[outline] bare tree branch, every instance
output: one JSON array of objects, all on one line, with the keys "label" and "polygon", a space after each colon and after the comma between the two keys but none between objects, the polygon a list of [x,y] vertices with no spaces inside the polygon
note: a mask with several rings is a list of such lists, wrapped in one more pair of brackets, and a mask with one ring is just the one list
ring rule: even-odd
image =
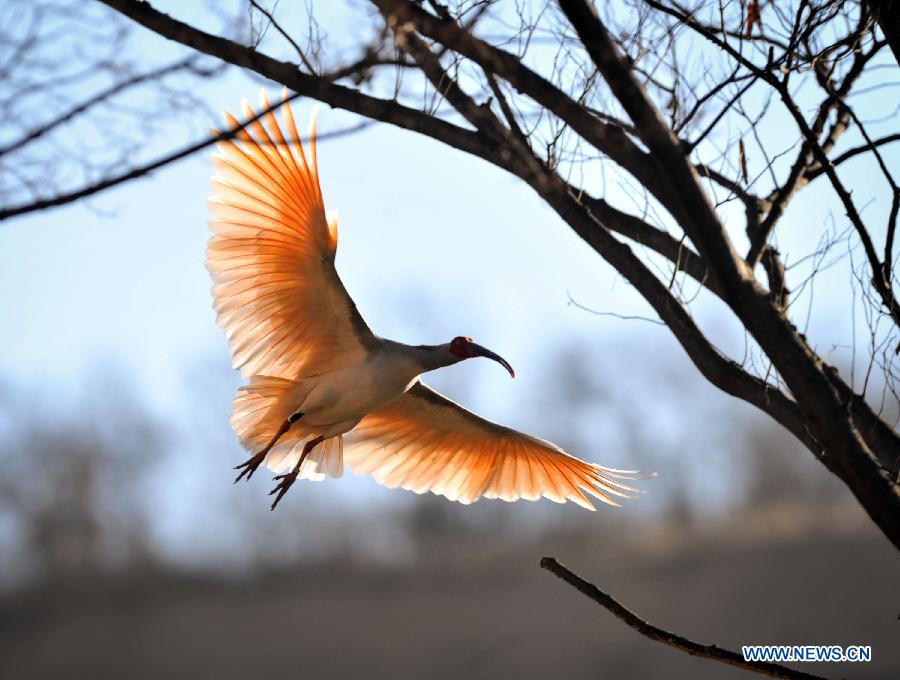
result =
[{"label": "bare tree branch", "polygon": [[894,54],[896,60],[900,63],[900,3],[895,0],[866,0],[865,4],[873,11],[884,34]]},{"label": "bare tree branch", "polygon": [[[847,150],[831,159],[832,165],[836,167],[846,161],[865,153],[871,152],[875,148],[888,144],[900,141],[900,132],[895,134],[887,135],[872,142],[857,146]],[[808,179],[811,180],[824,174],[824,170],[821,166],[815,165],[807,174]]]},{"label": "bare tree branch", "polygon": [[659,642],[694,656],[714,661],[766,676],[788,680],[825,680],[818,676],[795,670],[779,664],[754,661],[746,661],[742,655],[715,645],[702,644],[649,623],[621,604],[611,596],[571,571],[550,556],[541,559],[540,566],[567,583],[584,595],[603,607],[634,630],[651,640]]},{"label": "bare tree branch", "polygon": [[263,6],[256,0],[249,0],[252,6],[264,15],[275,29],[285,38],[294,49],[309,73],[315,73],[315,69],[302,48],[284,28],[276,20],[272,13]]},{"label": "bare tree branch", "polygon": [[[808,124],[799,107],[789,92],[786,80],[780,80],[769,71],[759,68],[729,44],[707,30],[683,12],[666,6],[654,0],[647,0],[647,4],[677,18],[705,38],[726,52],[749,71],[770,85],[779,95],[785,107],[795,122],[812,157],[818,164],[831,183],[835,193],[840,200],[851,223],[854,227],[862,244],[872,272],[872,282],[890,316],[900,327],[900,306],[891,289],[891,281],[885,277],[885,263],[881,262],[869,232],[850,194],[838,176],[834,165],[827,156],[827,151],[819,141],[815,129]],[[892,211],[892,221],[896,221],[896,211]]]},{"label": "bare tree branch", "polygon": [[[156,160],[103,180],[75,190],[52,197],[2,209],[0,209],[0,221],[43,210],[68,204],[91,196],[134,179],[142,177],[215,144],[236,137],[245,127],[281,106],[285,102],[290,101],[300,95],[295,93],[273,105],[263,109],[260,113],[246,121],[238,128],[210,136],[161,157]],[[364,123],[348,129],[319,135],[320,141],[364,130],[368,126]]]},{"label": "bare tree branch", "polygon": [[233,64],[247,68],[292,89],[298,94],[312,97],[332,106],[423,134],[482,158],[490,159],[491,151],[489,140],[476,133],[433,117],[392,100],[381,99],[335,83],[344,73],[329,79],[300,72],[294,64],[277,60],[253,49],[197,29],[154,9],[149,3],[130,0],[98,0],[162,36]]},{"label": "bare tree branch", "polygon": [[[18,150],[70,121],[79,115],[94,107],[135,86],[157,80],[173,73],[184,70],[190,70],[195,73],[200,72],[197,66],[195,57],[189,57],[163,67],[157,68],[129,78],[117,83],[85,100],[59,116],[41,125],[30,130],[21,137],[4,145],[0,146],[0,157],[14,150]],[[204,72],[204,75],[211,75],[211,72]]]},{"label": "bare tree branch", "polygon": [[375,0],[378,7],[385,13],[394,15],[397,22],[401,24],[408,22],[423,34],[479,64],[481,68],[507,81],[518,91],[535,100],[561,119],[593,146],[608,156],[643,183],[646,187],[659,197],[671,197],[671,192],[655,172],[647,154],[637,147],[628,135],[617,125],[599,120],[588,113],[581,105],[539,74],[529,68],[513,55],[490,45],[470,34],[453,22],[437,18],[425,12],[413,3],[402,0]]},{"label": "bare tree branch", "polygon": [[[803,339],[784,318],[772,300],[762,298],[752,274],[737,256],[699,184],[693,168],[682,153],[680,143],[658,114],[591,7],[583,0],[560,0],[560,4],[592,59],[629,115],[663,172],[674,184],[683,202],[684,213],[691,219],[692,225],[682,224],[714,271],[731,307],[771,358],[800,404],[814,422],[818,437],[831,459],[830,469],[839,471],[861,502],[875,494],[881,497],[881,502],[866,507],[882,528],[886,528],[896,546],[900,546],[900,489],[890,478],[858,431],[843,416],[845,408],[818,359]],[[788,96],[782,96],[799,126],[807,125]],[[828,163],[817,142],[813,139],[819,162]],[[885,454],[888,459],[895,460],[895,454]],[[840,185],[835,175],[833,183]],[[810,131],[801,127],[805,135]]]}]

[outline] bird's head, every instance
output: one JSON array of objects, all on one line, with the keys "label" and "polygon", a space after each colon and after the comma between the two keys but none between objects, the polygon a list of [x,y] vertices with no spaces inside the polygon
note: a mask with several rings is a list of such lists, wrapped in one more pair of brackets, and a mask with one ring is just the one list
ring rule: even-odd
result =
[{"label": "bird's head", "polygon": [[510,374],[514,379],[515,375],[515,371],[507,361],[497,354],[474,342],[471,338],[463,336],[458,336],[451,341],[449,345],[449,352],[460,360],[478,357],[485,357],[494,360],[503,366]]}]

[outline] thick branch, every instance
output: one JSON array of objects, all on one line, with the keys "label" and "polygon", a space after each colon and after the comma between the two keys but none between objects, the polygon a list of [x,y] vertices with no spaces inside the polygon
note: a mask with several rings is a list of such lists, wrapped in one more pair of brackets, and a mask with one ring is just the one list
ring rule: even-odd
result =
[{"label": "thick branch", "polygon": [[403,0],[372,0],[383,12],[394,15],[399,24],[409,22],[421,33],[477,63],[483,70],[507,81],[519,92],[531,98],[558,117],[589,143],[624,168],[666,205],[673,200],[671,189],[662,181],[648,155],[640,149],[619,126],[599,120],[590,114],[584,106],[575,101],[545,78],[529,68],[517,57],[477,38],[452,21],[436,18],[410,2]]},{"label": "thick branch", "polygon": [[[457,82],[443,67],[438,56],[433,53],[421,38],[403,24],[398,23],[396,17],[382,10],[383,16],[394,34],[397,46],[411,56],[431,83],[437,93],[447,99],[453,107],[458,112],[471,124],[484,133],[489,134],[498,132],[502,127],[496,117],[487,106],[479,106],[469,95],[465,93]],[[374,4],[380,5],[376,0]]]},{"label": "thick branch", "polygon": [[791,680],[824,680],[823,678],[777,664],[744,660],[743,656],[732,651],[713,645],[702,644],[680,635],[658,627],[644,620],[609,595],[560,564],[555,558],[545,557],[541,559],[540,566],[564,581],[586,596],[606,609],[627,625],[650,640],[657,641],[693,656],[708,659],[766,676]]},{"label": "thick branch", "polygon": [[807,419],[797,404],[773,386],[745,371],[740,365],[724,356],[710,343],[683,306],[666,287],[633,252],[629,246],[616,239],[607,230],[602,211],[595,215],[591,203],[572,191],[557,176],[540,180],[523,177],[579,236],[636,288],[670,330],[696,367],[708,381],[726,393],[739,398],[759,408],[791,432],[824,464],[831,469],[829,460],[822,457],[822,446],[810,429]]},{"label": "thick branch", "polygon": [[576,196],[605,227],[649,248],[668,259],[675,267],[677,271],[683,271],[716,295],[721,297],[722,292],[712,278],[708,267],[695,251],[666,232],[649,224],[634,215],[618,210],[605,201],[580,192],[572,186],[569,193]]},{"label": "thick branch", "polygon": [[[848,415],[847,405],[825,372],[824,364],[785,317],[776,302],[763,292],[744,262],[738,258],[679,143],[643,90],[590,5],[583,0],[560,0],[560,4],[599,70],[626,111],[663,172],[682,198],[683,212],[690,220],[679,219],[683,228],[692,238],[722,287],[726,301],[770,358],[809,419],[811,428],[829,458],[824,462],[845,481],[872,517],[896,546],[900,548],[900,489],[881,464]],[[783,85],[776,80],[775,87],[806,137],[810,131]],[[722,48],[769,83],[774,77],[752,65],[726,43]],[[844,201],[852,220],[858,216],[851,202]],[[883,453],[886,457],[897,458],[895,449]],[[820,158],[821,148],[815,143],[812,151]],[[819,158],[832,178],[827,159]],[[722,43],[717,37],[704,33],[710,40]]]},{"label": "thick branch", "polygon": [[748,270],[733,248],[707,196],[700,185],[696,172],[685,155],[682,146],[634,77],[630,65],[620,53],[591,6],[584,0],[560,0],[560,6],[575,30],[592,60],[633,122],[642,140],[648,147],[662,174],[672,183],[679,200],[675,215],[710,267],[728,296],[737,295],[737,290],[748,276]]},{"label": "thick branch", "polygon": [[149,3],[132,0],[99,0],[105,4],[162,36],[232,64],[246,68],[290,88],[299,94],[312,97],[329,105],[423,134],[479,157],[490,159],[491,145],[482,135],[428,115],[394,101],[370,96],[351,88],[340,85],[327,78],[306,74],[300,71],[295,64],[277,60],[254,49],[224,38],[207,33],[156,10]]},{"label": "thick branch", "polygon": [[896,60],[900,63],[900,1],[896,0],[868,0],[866,3],[877,19],[880,27],[894,54]]}]

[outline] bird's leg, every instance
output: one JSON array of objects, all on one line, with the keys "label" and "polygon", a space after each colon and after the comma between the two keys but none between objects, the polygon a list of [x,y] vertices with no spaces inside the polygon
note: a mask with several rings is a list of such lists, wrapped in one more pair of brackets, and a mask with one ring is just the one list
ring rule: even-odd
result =
[{"label": "bird's leg", "polygon": [[305,460],[314,447],[324,440],[323,436],[318,436],[306,442],[300,457],[297,463],[291,472],[274,477],[275,480],[281,480],[277,486],[269,492],[269,496],[278,493],[270,508],[273,510],[295,481]]},{"label": "bird's leg", "polygon": [[235,484],[245,476],[249,480],[258,467],[262,464],[267,454],[283,435],[290,429],[291,425],[301,418],[304,413],[298,412],[293,414],[281,424],[279,428],[273,437],[263,449],[243,463],[233,468],[241,471],[235,480]]}]

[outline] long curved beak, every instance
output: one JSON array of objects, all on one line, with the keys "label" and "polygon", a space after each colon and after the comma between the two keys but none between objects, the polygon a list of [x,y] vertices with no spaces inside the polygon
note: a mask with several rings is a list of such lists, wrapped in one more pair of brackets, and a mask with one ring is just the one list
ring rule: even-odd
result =
[{"label": "long curved beak", "polygon": [[507,361],[497,354],[490,350],[482,346],[475,343],[472,343],[470,347],[473,352],[476,356],[486,357],[495,361],[502,365],[510,374],[512,378],[515,378],[515,371]]}]

